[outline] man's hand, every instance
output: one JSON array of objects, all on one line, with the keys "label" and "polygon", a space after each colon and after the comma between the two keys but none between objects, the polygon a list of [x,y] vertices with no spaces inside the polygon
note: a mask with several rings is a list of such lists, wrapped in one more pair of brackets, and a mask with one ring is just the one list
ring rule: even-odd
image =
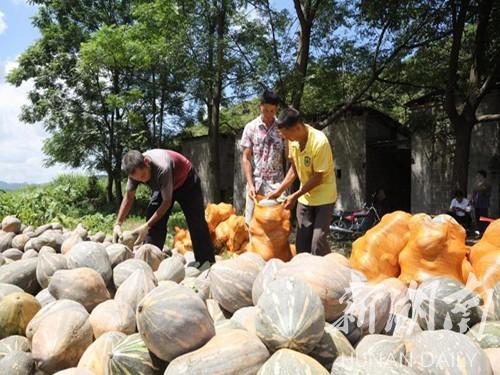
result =
[{"label": "man's hand", "polygon": [[256,197],[256,193],[255,186],[253,185],[249,185],[248,188],[248,195],[251,199],[255,199]]},{"label": "man's hand", "polygon": [[277,189],[266,196],[265,199],[276,199],[280,197],[282,193],[283,192],[278,189]]},{"label": "man's hand", "polygon": [[291,194],[293,195],[288,196],[283,203],[285,209],[292,210],[296,204],[298,198],[295,194]]},{"label": "man's hand", "polygon": [[113,243],[118,243],[118,242],[122,237],[123,232],[122,234],[121,224],[116,223],[113,229]]},{"label": "man's hand", "polygon": [[144,242],[144,240],[148,233],[149,229],[148,223],[146,223],[138,227],[133,231],[131,232],[136,235],[137,235],[137,238],[135,242],[134,241],[134,245],[139,245]]}]

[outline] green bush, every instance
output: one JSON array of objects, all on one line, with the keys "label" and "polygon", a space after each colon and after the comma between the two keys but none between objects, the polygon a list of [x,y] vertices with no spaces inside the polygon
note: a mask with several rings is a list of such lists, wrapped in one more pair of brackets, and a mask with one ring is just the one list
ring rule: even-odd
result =
[{"label": "green bush", "polygon": [[[16,215],[24,223],[36,226],[57,221],[68,228],[73,228],[80,222],[93,232],[100,231],[111,233],[118,208],[117,202],[108,203],[106,196],[106,179],[72,174],[67,174],[59,177],[47,184],[29,186],[15,191],[5,192],[0,190],[0,219],[8,215]],[[134,205],[129,215],[136,221],[138,217],[144,218],[149,199],[149,190],[145,185],[140,185],[137,190]],[[179,206],[175,204],[173,209],[169,225],[170,232],[176,226],[186,227],[185,220]],[[126,185],[125,180],[121,190],[125,193]]]}]

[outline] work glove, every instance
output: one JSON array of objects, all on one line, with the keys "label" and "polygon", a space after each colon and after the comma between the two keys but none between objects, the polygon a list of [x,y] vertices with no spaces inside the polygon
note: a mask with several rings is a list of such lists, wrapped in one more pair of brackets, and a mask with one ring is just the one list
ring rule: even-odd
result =
[{"label": "work glove", "polygon": [[123,232],[122,234],[121,224],[115,224],[114,228],[113,229],[113,243],[118,243],[120,239],[121,240]]},{"label": "work glove", "polygon": [[137,238],[135,242],[134,241],[134,245],[139,245],[144,242],[144,240],[148,233],[149,229],[149,227],[147,223],[144,224],[138,227],[133,231],[131,232],[135,235],[137,235]]}]

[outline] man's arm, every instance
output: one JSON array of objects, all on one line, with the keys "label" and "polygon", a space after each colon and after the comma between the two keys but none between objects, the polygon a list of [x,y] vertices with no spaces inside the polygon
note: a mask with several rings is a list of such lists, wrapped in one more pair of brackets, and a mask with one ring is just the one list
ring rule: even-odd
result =
[{"label": "man's arm", "polygon": [[249,195],[252,199],[256,196],[255,187],[253,179],[253,169],[251,161],[252,155],[252,149],[248,147],[245,147],[243,151],[242,160],[243,171],[246,178],[248,189]]},{"label": "man's arm", "polygon": [[291,161],[291,165],[284,179],[278,188],[274,191],[268,195],[267,194],[266,199],[275,199],[281,196],[284,191],[294,182],[297,177],[297,173],[293,161]]},{"label": "man's arm", "polygon": [[301,188],[294,193],[287,197],[284,206],[287,209],[292,209],[295,205],[299,197],[307,193],[313,189],[321,184],[322,180],[323,172],[315,172],[312,176]]},{"label": "man's arm", "polygon": [[135,193],[134,189],[129,191],[128,190],[122,200],[119,210],[116,222],[116,224],[121,225],[124,221],[126,218],[135,199]]}]

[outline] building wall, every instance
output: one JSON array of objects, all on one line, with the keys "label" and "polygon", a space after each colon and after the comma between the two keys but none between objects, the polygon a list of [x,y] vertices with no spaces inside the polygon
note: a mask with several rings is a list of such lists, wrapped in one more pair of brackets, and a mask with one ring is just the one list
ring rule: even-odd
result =
[{"label": "building wall", "polygon": [[332,147],[334,156],[337,178],[336,178],[338,198],[337,196],[336,208],[344,210],[352,210],[360,208],[365,198],[365,177],[366,147],[365,149],[366,137],[365,127],[366,121],[366,115],[360,116],[345,116],[333,124],[329,125],[324,131],[328,138]]},{"label": "building wall", "polygon": [[[183,141],[182,146],[182,153],[192,162],[200,177],[205,203],[213,202],[215,194],[214,188],[214,175],[211,170],[210,163],[210,157],[208,137],[198,137],[189,139]],[[234,165],[234,137],[221,137],[220,142],[220,152],[221,180],[221,185],[223,201],[231,201],[233,192],[233,181],[234,177],[233,173]]]}]

